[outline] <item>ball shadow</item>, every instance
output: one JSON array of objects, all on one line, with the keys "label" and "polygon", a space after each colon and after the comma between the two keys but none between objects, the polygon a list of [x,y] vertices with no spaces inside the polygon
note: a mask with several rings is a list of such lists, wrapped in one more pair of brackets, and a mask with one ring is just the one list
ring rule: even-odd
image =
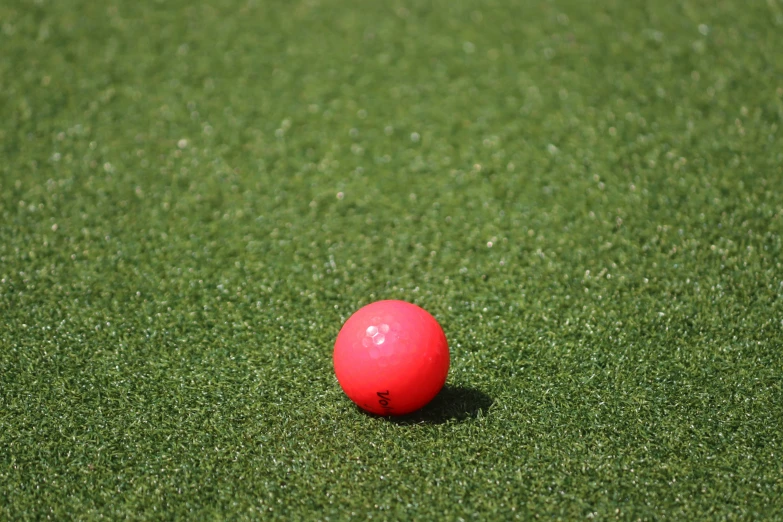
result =
[{"label": "ball shadow", "polygon": [[[451,421],[464,421],[486,413],[494,401],[491,397],[478,389],[466,386],[447,384],[432,401],[420,410],[407,415],[380,418],[399,425],[426,424],[441,424]],[[363,413],[374,418],[379,416],[369,413],[356,407]]]}]

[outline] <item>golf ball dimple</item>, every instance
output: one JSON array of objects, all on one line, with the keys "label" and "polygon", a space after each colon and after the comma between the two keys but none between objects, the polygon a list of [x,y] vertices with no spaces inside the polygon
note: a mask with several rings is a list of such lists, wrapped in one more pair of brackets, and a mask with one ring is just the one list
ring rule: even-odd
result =
[{"label": "golf ball dimple", "polygon": [[389,300],[376,302],[361,308],[348,319],[338,334],[334,349],[334,365],[337,378],[345,393],[361,408],[380,415],[402,415],[417,410],[429,402],[440,390],[445,382],[449,366],[449,353],[447,341],[442,329],[433,316],[418,306],[406,302]]}]

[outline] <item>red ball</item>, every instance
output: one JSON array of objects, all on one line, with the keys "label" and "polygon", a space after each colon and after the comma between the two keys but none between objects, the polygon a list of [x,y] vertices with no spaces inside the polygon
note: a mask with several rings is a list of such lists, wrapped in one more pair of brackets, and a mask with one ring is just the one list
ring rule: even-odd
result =
[{"label": "red ball", "polygon": [[336,377],[347,396],[361,408],[372,413],[386,416],[407,414],[419,409],[431,401],[444,386],[449,367],[449,352],[447,340],[441,327],[432,315],[414,304],[396,300],[386,300],[372,303],[355,312],[344,324],[336,339],[333,357]]}]

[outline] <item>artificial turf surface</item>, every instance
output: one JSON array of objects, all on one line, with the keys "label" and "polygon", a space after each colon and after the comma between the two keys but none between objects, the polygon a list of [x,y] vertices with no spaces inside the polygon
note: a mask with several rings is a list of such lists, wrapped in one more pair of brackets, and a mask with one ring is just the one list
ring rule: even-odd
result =
[{"label": "artificial turf surface", "polygon": [[[128,518],[411,519],[783,519],[783,128],[783,5],[778,1],[457,1],[372,3],[344,1],[93,2],[70,0],[9,1],[0,10],[0,519]],[[405,299],[424,306],[441,321],[453,350],[448,387],[428,408],[408,418],[391,420],[364,415],[343,395],[332,373],[331,345],[343,321],[361,305],[383,298]]]}]

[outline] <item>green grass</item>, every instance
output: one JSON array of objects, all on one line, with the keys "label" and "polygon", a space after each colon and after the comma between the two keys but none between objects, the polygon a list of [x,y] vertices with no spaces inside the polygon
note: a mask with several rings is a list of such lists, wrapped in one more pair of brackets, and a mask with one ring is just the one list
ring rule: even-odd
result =
[{"label": "green grass", "polygon": [[[261,1],[159,2],[13,1],[0,7],[0,519],[438,519],[783,519],[783,4],[777,0],[456,2]],[[404,420],[365,416],[343,395],[332,373],[331,345],[343,321],[361,305],[383,298],[412,300],[437,316],[453,348],[449,387],[426,409]]]}]

